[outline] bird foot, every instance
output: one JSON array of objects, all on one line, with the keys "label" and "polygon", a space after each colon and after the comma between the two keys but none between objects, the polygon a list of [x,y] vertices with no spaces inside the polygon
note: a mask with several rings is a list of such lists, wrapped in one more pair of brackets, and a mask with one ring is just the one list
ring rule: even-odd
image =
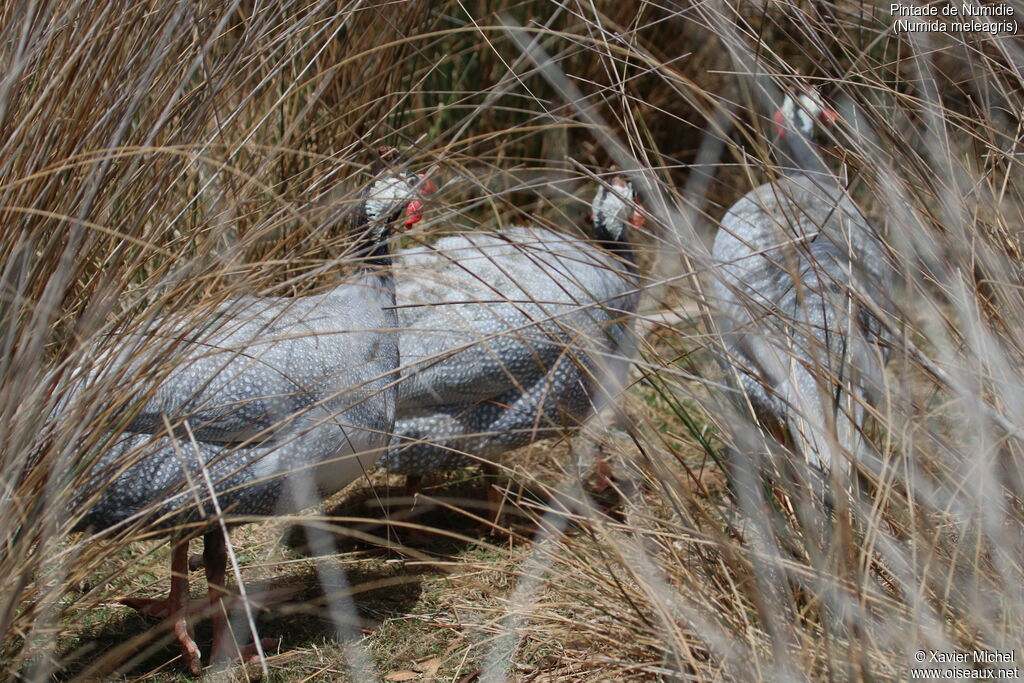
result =
[{"label": "bird foot", "polygon": [[[174,619],[173,628],[176,639],[181,647],[182,655],[187,669],[192,676],[199,676],[202,672],[201,651],[190,634],[185,615],[181,614]],[[160,599],[123,597],[116,601],[135,610],[145,617],[162,620],[169,618],[172,614],[171,598],[164,598]]]},{"label": "bird foot", "polygon": [[[144,617],[156,620],[164,620],[171,616],[170,598],[162,598],[158,599],[152,598],[121,597],[114,600],[119,603],[135,610]],[[192,598],[187,601],[185,608],[187,614],[200,614],[208,608],[208,601],[202,598]]]},{"label": "bird foot", "polygon": [[185,661],[187,669],[193,676],[197,676],[201,675],[202,671],[201,653],[190,632],[186,617],[180,613],[175,619],[173,626],[173,632],[181,647],[183,657]]},{"label": "bird foot", "polygon": [[184,658],[187,669],[192,676],[199,676],[202,674],[203,666],[201,660],[201,654],[199,648],[191,637],[181,638],[179,636],[178,640],[182,650],[182,655]]},{"label": "bird foot", "polygon": [[[260,638],[260,645],[265,655],[269,652],[278,650],[282,642],[282,638],[278,637],[274,638],[270,637]],[[259,653],[254,643],[249,643],[242,651],[243,656],[248,658],[253,657],[258,659]]]},{"label": "bird foot", "polygon": [[171,608],[169,598],[163,598],[159,599],[147,598],[122,597],[115,600],[117,602],[135,610],[143,616],[155,619],[167,619],[171,614]]},{"label": "bird foot", "polygon": [[[227,645],[221,644],[214,648],[210,658],[211,665],[221,665],[230,662],[239,662],[244,665],[252,663],[260,663],[260,650],[256,646],[255,642],[250,641],[246,646],[236,649]],[[282,638],[260,638],[260,647],[265,656],[269,653],[278,651],[282,642]]]},{"label": "bird foot", "polygon": [[[173,627],[176,639],[180,646],[185,665],[191,675],[198,676],[202,673],[201,651],[190,634],[186,619],[188,614],[199,614],[210,608],[206,599],[190,599],[185,604],[185,613],[175,619]],[[240,649],[225,645],[222,637],[215,639],[209,662],[213,665],[225,662],[240,662],[244,665],[252,663],[259,664],[259,651],[253,641]],[[172,617],[171,598],[145,598],[123,597],[116,601],[135,610],[145,617],[161,620]],[[268,605],[287,601],[301,591],[301,587],[290,586],[278,589],[263,591],[253,605],[259,609],[265,609]],[[275,652],[280,648],[281,638],[260,638],[260,644],[264,653]],[[226,608],[231,609],[240,609],[240,598],[226,599]],[[247,676],[252,679],[254,674],[250,671]]]}]

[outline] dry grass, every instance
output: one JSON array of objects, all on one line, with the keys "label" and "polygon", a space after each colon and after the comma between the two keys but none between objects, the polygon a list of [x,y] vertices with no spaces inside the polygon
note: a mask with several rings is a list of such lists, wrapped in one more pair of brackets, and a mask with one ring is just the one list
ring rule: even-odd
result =
[{"label": "dry grass", "polygon": [[[119,677],[128,680],[184,679],[167,627],[148,623],[112,602],[120,595],[160,595],[167,589],[167,549],[136,526],[96,539],[68,533],[76,513],[66,507],[87,460],[119,426],[118,411],[132,400],[119,376],[72,396],[72,380],[126,331],[168,314],[200,321],[219,303],[241,294],[296,296],[329,284],[352,242],[336,212],[348,210],[378,144],[400,144],[414,169],[438,164],[446,184],[417,241],[441,232],[530,221],[565,230],[581,223],[588,170],[631,169],[652,217],[640,241],[645,310],[677,314],[642,340],[621,418],[595,419],[575,446],[542,442],[507,457],[509,516],[523,539],[482,537],[471,518],[445,507],[448,498],[479,514],[479,477],[467,471],[433,481],[425,493],[443,504],[415,519],[441,532],[429,546],[405,547],[407,529],[379,527],[386,477],[380,473],[306,516],[241,527],[234,539],[245,580],[288,590],[289,600],[259,617],[261,633],[283,636],[282,650],[267,659],[271,680],[362,680],[352,654],[362,654],[379,677],[401,673],[409,680],[905,680],[916,650],[998,650],[1024,656],[1021,427],[1024,423],[1020,225],[1024,222],[1021,163],[1022,59],[1019,42],[981,35],[894,34],[887,8],[848,3],[720,3],[442,2],[131,3],[68,1],[0,6],[0,236],[0,575],[0,673],[25,680]],[[834,513],[806,516],[781,484],[757,515],[746,514],[729,499],[720,462],[724,447],[762,438],[728,389],[704,287],[712,270],[704,246],[727,207],[755,184],[771,176],[767,98],[801,75],[811,78],[844,115],[826,157],[886,238],[899,274],[884,316],[897,341],[871,434],[884,463],[858,495],[838,487]],[[339,644],[328,608],[339,586],[319,585],[324,563],[345,570],[363,637]],[[311,558],[287,529],[302,521],[337,531],[337,553]],[[593,442],[615,462],[618,495],[586,494]],[[173,368],[173,355],[147,351],[157,375]]]}]

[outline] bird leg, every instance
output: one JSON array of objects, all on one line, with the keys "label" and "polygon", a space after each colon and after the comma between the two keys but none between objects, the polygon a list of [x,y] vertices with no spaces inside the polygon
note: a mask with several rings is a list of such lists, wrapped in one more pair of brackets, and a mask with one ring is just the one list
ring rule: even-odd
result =
[{"label": "bird leg", "polygon": [[174,539],[172,547],[171,587],[169,596],[167,600],[169,612],[173,621],[173,630],[176,638],[181,646],[186,665],[190,673],[197,676],[201,674],[202,668],[200,651],[192,637],[187,619],[188,589],[188,556],[189,538]]},{"label": "bird leg", "polygon": [[[215,664],[221,661],[230,660],[234,654],[238,653],[243,661],[259,658],[259,650],[252,641],[240,650],[234,650],[228,640],[231,636],[228,628],[227,607],[223,598],[228,593],[225,586],[227,562],[228,557],[225,538],[220,529],[204,534],[203,564],[207,580],[209,608],[211,615],[212,639],[210,663]],[[264,652],[277,648],[280,644],[280,638],[261,638],[260,644]]]},{"label": "bird leg", "polygon": [[224,650],[224,639],[227,635],[227,626],[224,609],[221,600],[225,592],[225,580],[227,561],[227,556],[225,540],[222,531],[218,529],[204,534],[203,563],[208,586],[208,596],[212,629],[211,664],[227,656]]},{"label": "bird leg", "polygon": [[173,619],[173,631],[182,648],[183,654],[190,672],[196,676],[201,672],[200,651],[191,635],[187,621],[188,603],[188,556],[189,538],[177,538],[172,541],[171,572],[171,588],[168,597],[159,599],[145,598],[119,598],[118,602],[134,609],[144,616],[159,619]]},{"label": "bird leg", "polygon": [[409,499],[407,504],[410,510],[414,507],[416,495],[421,492],[422,486],[423,476],[419,474],[407,474],[405,481],[405,497]]},{"label": "bird leg", "polygon": [[[391,507],[391,517],[400,522],[408,522],[414,519],[414,511],[417,495],[422,491],[423,483],[423,474],[406,474],[403,496],[405,502]],[[395,527],[401,529],[401,542],[407,545],[422,545],[434,540],[434,536],[427,530],[418,528]]]}]

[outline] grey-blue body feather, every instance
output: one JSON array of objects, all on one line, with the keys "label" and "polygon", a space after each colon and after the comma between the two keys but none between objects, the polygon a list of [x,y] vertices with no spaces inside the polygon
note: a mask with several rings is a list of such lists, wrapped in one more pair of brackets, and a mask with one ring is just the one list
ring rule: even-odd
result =
[{"label": "grey-blue body feather", "polygon": [[[619,393],[628,368],[631,321],[638,299],[638,281],[628,248],[621,257],[575,237],[539,228],[515,227],[494,234],[472,233],[443,238],[431,246],[403,250],[396,255],[396,279],[402,365],[394,441],[382,465],[392,472],[411,474],[447,470],[494,459],[505,452],[579,426],[596,406]],[[619,202],[611,219],[624,222],[633,206]],[[622,225],[617,225],[614,234],[622,238]]]},{"label": "grey-blue body feather", "polygon": [[[101,452],[82,458],[91,482],[79,491],[77,507],[86,509],[77,527],[101,529],[145,514],[156,526],[170,526],[212,516],[211,483],[220,509],[234,516],[282,514],[309,506],[353,481],[376,461],[389,443],[397,401],[395,382],[399,360],[393,277],[387,250],[388,226],[419,190],[420,178],[404,171],[380,178],[367,191],[358,225],[367,228],[362,239],[368,266],[323,294],[295,298],[243,297],[228,302],[201,321],[160,319],[146,330],[126,337],[97,364],[90,382],[103,375],[129,378],[127,389],[138,398],[122,431]],[[163,376],[153,376],[151,368],[162,368]]]},{"label": "grey-blue body feather", "polygon": [[[125,433],[90,466],[102,491],[79,525],[102,528],[146,511],[175,524],[214,513],[201,467],[206,467],[222,508],[241,515],[265,515],[288,512],[310,506],[318,496],[335,492],[359,476],[381,453],[389,439],[396,403],[393,373],[398,365],[397,341],[393,332],[398,322],[393,309],[382,308],[392,302],[390,275],[367,275],[324,294],[294,299],[241,299],[224,306],[202,330],[163,326],[151,335],[183,337],[170,354],[184,356],[128,424]],[[125,472],[116,472],[126,462],[134,462]],[[147,389],[143,378],[136,389],[141,393]],[[167,435],[167,423],[174,429],[174,437]]]},{"label": "grey-blue body feather", "polygon": [[860,432],[866,408],[881,385],[886,352],[878,344],[882,336],[878,322],[852,293],[854,288],[879,303],[883,298],[888,269],[879,236],[829,173],[797,172],[757,187],[734,204],[723,218],[712,249],[717,271],[713,286],[719,327],[746,393],[761,422],[787,430],[797,452],[818,469],[831,466],[833,459],[829,426],[834,417],[837,443],[856,458],[864,446]]}]

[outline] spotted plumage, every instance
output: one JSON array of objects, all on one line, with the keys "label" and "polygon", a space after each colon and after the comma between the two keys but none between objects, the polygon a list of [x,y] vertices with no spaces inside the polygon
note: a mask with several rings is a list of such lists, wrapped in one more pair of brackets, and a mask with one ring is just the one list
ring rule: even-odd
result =
[{"label": "spotted plumage", "polygon": [[785,138],[795,138],[791,156],[799,168],[778,181],[757,187],[733,205],[723,218],[712,249],[717,269],[713,285],[719,326],[746,393],[763,425],[785,430],[798,453],[817,468],[828,468],[834,459],[828,425],[834,416],[838,441],[849,453],[858,453],[862,443],[859,431],[870,394],[880,386],[884,353],[879,350],[880,326],[851,293],[851,285],[882,302],[888,270],[880,240],[869,223],[824,167],[807,163],[809,115],[831,122],[835,114],[823,115],[818,97],[805,93],[797,103],[789,96],[776,119],[785,123]]},{"label": "spotted plumage", "polygon": [[[420,178],[405,171],[393,171],[369,187],[360,223],[368,234],[361,248],[364,268],[326,293],[298,298],[245,297],[227,302],[200,324],[187,320],[160,320],[147,331],[123,340],[121,345],[95,364],[98,371],[132,378],[132,390],[142,401],[124,430],[103,452],[84,459],[91,469],[91,484],[79,492],[79,508],[85,508],[77,527],[100,529],[146,514],[155,526],[169,526],[212,516],[214,510],[204,470],[213,486],[220,508],[233,515],[272,515],[304,508],[350,483],[375,461],[388,443],[397,400],[392,376],[398,366],[394,288],[387,246],[388,226],[408,210],[407,224],[418,219]],[[166,377],[146,376],[151,363],[146,348],[173,367]]]},{"label": "spotted plumage", "polygon": [[515,227],[496,233],[470,233],[443,238],[431,246],[402,250],[396,257],[396,276],[402,366],[394,440],[383,464],[389,471],[410,474],[447,470],[497,458],[500,454],[579,425],[592,411],[599,388],[615,395],[616,386],[595,387],[594,375],[621,383],[628,365],[628,334],[638,297],[636,272],[624,225],[639,223],[631,187],[617,178],[611,189],[598,192],[593,208],[595,230],[609,249],[566,235],[535,227]]}]

